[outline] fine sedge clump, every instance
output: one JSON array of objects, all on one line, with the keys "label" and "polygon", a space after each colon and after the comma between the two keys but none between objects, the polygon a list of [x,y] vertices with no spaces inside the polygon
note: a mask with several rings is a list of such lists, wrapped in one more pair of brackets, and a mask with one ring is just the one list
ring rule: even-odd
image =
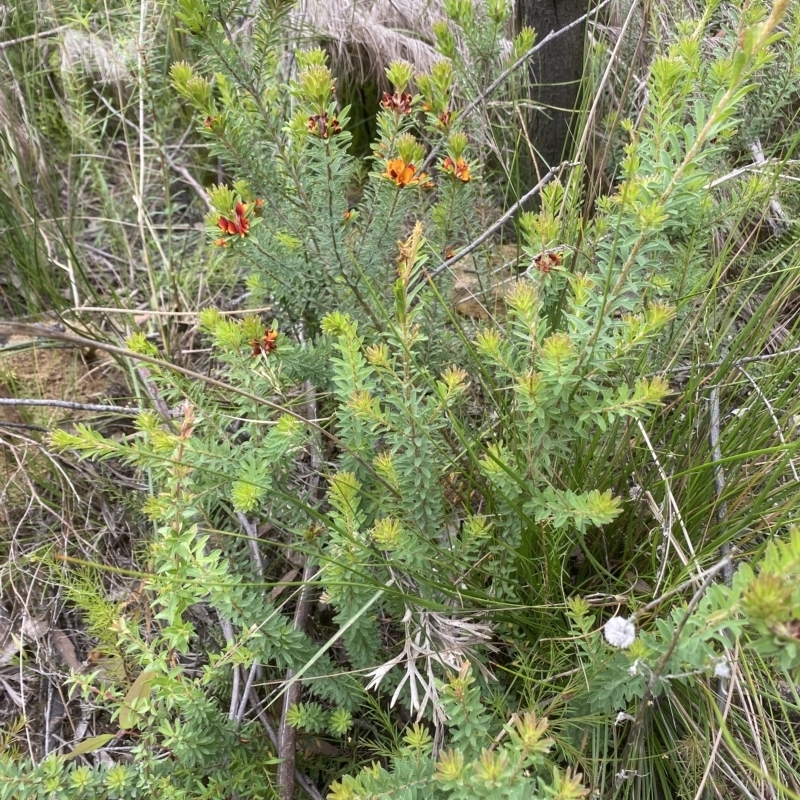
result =
[{"label": "fine sedge clump", "polygon": [[[271,304],[270,318],[235,319],[208,308],[199,319],[218,378],[209,386],[152,363],[150,380],[174,414],[142,413],[131,436],[115,441],[83,426],[53,434],[52,446],[91,458],[120,460],[147,472],[153,489],[143,508],[153,526],[143,579],[154,613],[146,622],[123,613],[113,627],[125,668],[118,676],[76,675],[75,692],[94,704],[109,730],[33,767],[10,762],[0,796],[42,798],[78,791],[98,797],[270,797],[293,790],[277,763],[296,758],[296,733],[347,741],[357,730],[374,729],[367,696],[402,730],[389,757],[348,775],[309,757],[335,800],[405,794],[446,798],[548,797],[575,800],[616,779],[618,761],[602,758],[587,771],[579,723],[593,715],[609,743],[617,712],[636,722],[657,697],[689,689],[704,697],[711,679],[726,680],[738,654],[749,649],[786,670],[797,668],[798,535],[766,549],[760,570],[743,566],[730,586],[695,580],[668,605],[600,615],[579,595],[564,603],[570,560],[577,549],[600,581],[613,581],[615,565],[600,553],[625,509],[620,482],[610,465],[675,391],[658,369],[664,341],[702,282],[716,218],[708,187],[776,23],[772,16],[744,30],[739,49],[704,62],[689,31],[652,64],[646,105],[625,149],[618,185],[584,222],[566,211],[581,206],[580,178],[565,174],[542,189],[538,211],[519,215],[523,270],[509,278],[501,312],[477,323],[457,318],[449,299],[452,276],[442,265],[476,238],[476,208],[488,195],[492,180],[480,159],[482,121],[463,110],[481,88],[462,74],[478,55],[495,76],[509,61],[501,42],[509,11],[506,3],[447,2],[448,19],[434,28],[442,59],[424,76],[403,61],[390,66],[371,155],[361,162],[350,152],[350,109],[341,106],[323,50],[298,51],[291,80],[281,72],[280,35],[286,8],[262,3],[248,50],[229,36],[223,11],[200,0],[180,0],[180,19],[203,53],[203,66],[173,65],[173,85],[196,113],[198,133],[238,180],[209,190],[209,244],[246,271],[251,302]],[[541,615],[539,670],[575,681],[556,705],[514,680],[518,608]],[[77,764],[116,738],[127,743],[128,762]],[[497,267],[492,245],[470,251],[484,277]],[[202,619],[219,622],[218,640],[199,657]],[[141,335],[127,341],[134,354],[154,354]],[[622,770],[630,770],[630,750],[621,745]],[[371,761],[362,738],[357,760]],[[533,710],[547,704],[550,722]],[[531,45],[527,30],[515,47]]]}]

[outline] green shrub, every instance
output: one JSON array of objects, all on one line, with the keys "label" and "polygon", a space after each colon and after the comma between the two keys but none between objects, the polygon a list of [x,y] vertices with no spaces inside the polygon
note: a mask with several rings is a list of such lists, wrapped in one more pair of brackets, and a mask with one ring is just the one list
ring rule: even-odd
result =
[{"label": "green shrub", "polygon": [[[718,211],[709,189],[737,129],[737,116],[768,60],[780,9],[743,29],[738,43],[708,59],[700,51],[706,19],[686,28],[651,67],[647,104],[627,143],[614,194],[600,199],[591,218],[581,219],[581,171],[567,172],[541,189],[540,208],[519,218],[520,247],[531,266],[508,279],[503,312],[477,325],[457,318],[450,303],[451,258],[480,234],[479,213],[492,198],[492,179],[469,154],[480,147],[481,120],[460,112],[505,64],[499,38],[508,9],[448,3],[450,21],[435,30],[444,59],[427,77],[394,63],[371,159],[359,163],[349,152],[348,109],[339,107],[322,51],[295,52],[296,75],[285,82],[279,40],[285,7],[263,3],[249,51],[229,38],[225,10],[183,0],[179,18],[203,49],[203,66],[173,65],[173,85],[198,113],[200,133],[241,180],[210,191],[209,238],[250,271],[251,301],[272,304],[272,323],[205,310],[200,324],[214,351],[207,382],[173,371],[141,334],[128,340],[131,355],[148,357],[154,386],[175,415],[140,414],[135,434],[117,442],[84,427],[52,435],[53,446],[95,459],[118,459],[148,473],[153,489],[143,508],[153,524],[142,576],[155,613],[149,625],[122,615],[114,629],[129,678],[75,677],[76,688],[106,714],[110,730],[32,768],[8,761],[0,798],[45,797],[274,797],[276,752],[269,719],[279,700],[301,685],[303,702],[291,703],[283,719],[293,730],[344,740],[370,720],[368,693],[375,693],[394,725],[414,719],[387,758],[359,771],[365,752],[331,767],[308,758],[335,800],[386,797],[500,798],[585,796],[578,768],[595,792],[635,792],[629,779],[640,774],[643,797],[669,790],[643,775],[648,716],[661,699],[689,693],[695,708],[712,715],[715,683],[725,688],[742,653],[755,654],[773,675],[796,671],[799,537],[766,548],[759,572],[743,565],[730,585],[712,583],[731,556],[710,569],[695,557],[670,575],[674,588],[624,615],[601,613],[568,587],[570,562],[577,551],[601,586],[617,587],[616,567],[599,550],[623,524],[620,468],[629,442],[674,392],[662,372],[705,284]],[[77,767],[78,758],[104,747],[116,735],[129,737],[129,762]],[[487,288],[498,259],[489,243],[470,249]],[[267,692],[261,730],[247,713],[255,677]],[[304,567],[303,587],[286,599],[281,590],[286,562]],[[492,67],[483,85],[465,80],[466,52]],[[203,641],[196,620],[212,611],[226,641]]]}]

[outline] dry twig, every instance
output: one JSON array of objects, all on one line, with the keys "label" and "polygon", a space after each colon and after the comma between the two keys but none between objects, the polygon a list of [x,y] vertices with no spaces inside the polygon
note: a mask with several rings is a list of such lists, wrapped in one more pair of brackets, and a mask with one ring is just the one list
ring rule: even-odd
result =
[{"label": "dry twig", "polygon": [[[651,442],[643,423],[639,419],[638,426],[661,477],[664,483],[666,495],[680,525],[689,552],[694,560],[696,568],[700,572],[700,568],[692,542],[679,507],[671,489],[669,479],[661,463]],[[668,556],[665,552],[664,559]]]},{"label": "dry twig", "polygon": [[531,198],[540,192],[544,186],[548,183],[564,168],[575,165],[569,162],[565,162],[550,169],[537,184],[507,210],[504,214],[468,245],[459,252],[432,271],[428,276],[432,279],[464,258],[486,241],[498,230]]},{"label": "dry twig", "polygon": [[[291,680],[296,676],[291,668],[287,673],[286,680],[289,684],[284,694],[278,738],[278,755],[281,760],[277,772],[277,781],[281,797],[285,800],[293,800],[295,780],[296,729],[288,724],[288,712],[299,701],[301,686],[300,682]],[[303,568],[302,587],[294,613],[293,627],[297,630],[304,631],[307,625],[311,606],[313,591],[311,583],[318,570],[317,565],[306,561]],[[311,444],[311,491],[311,503],[318,501],[321,466],[319,436]],[[306,385],[308,396],[307,413],[308,419],[316,419],[317,413],[316,389],[310,381]]]},{"label": "dry twig", "polygon": [[392,494],[396,494],[395,490],[378,476],[370,464],[351,451],[344,442],[323,427],[287,406],[278,404],[233,385],[159,358],[107,343],[79,336],[54,328],[41,325],[0,321],[0,334],[20,335],[29,337],[51,339],[69,342],[77,346],[101,350],[125,358],[154,365],[217,388],[246,398],[256,403],[288,415],[309,426],[312,430],[328,439],[351,454],[383,484]]},{"label": "dry twig", "polygon": [[39,32],[28,35],[11,40],[0,42],[0,51],[14,46],[32,41],[36,41],[41,39],[50,38],[70,28],[70,25],[63,25],[47,31]]},{"label": "dry twig", "polygon": [[56,407],[80,411],[107,412],[113,412],[122,414],[135,415],[142,413],[142,409],[138,407],[132,407],[85,403],[52,399],[18,398],[0,398],[0,406]]},{"label": "dry twig", "polygon": [[[741,364],[736,365],[738,370],[752,385],[755,392],[766,406],[773,422],[776,428],[776,431],[782,445],[788,446],[774,409],[772,405],[755,380],[744,368]],[[800,478],[794,464],[794,460],[790,457],[789,464],[795,481],[800,481]]]},{"label": "dry twig", "polygon": [[[275,748],[276,752],[278,751],[278,736],[275,730],[270,723],[265,712],[262,707],[254,689],[251,689],[250,696],[250,703],[267,735]],[[316,788],[307,776],[295,770],[294,776],[297,783],[312,800],[323,800],[323,796]]]},{"label": "dry twig", "polygon": [[[666,650],[649,677],[644,695],[641,699],[622,754],[620,760],[622,767],[617,774],[620,779],[630,776],[629,765],[632,751],[640,734],[644,731],[644,720],[646,712],[653,705],[651,701],[655,690],[671,658],[686,625],[713,581],[718,570],[708,570],[705,578],[691,599],[680,621],[676,627],[671,640]],[[730,559],[723,559],[718,566],[724,569]]]},{"label": "dry twig", "polygon": [[[715,494],[718,503],[717,512],[717,519],[722,525],[727,514],[727,505],[723,498],[725,489],[725,479],[722,464],[722,455],[720,443],[720,416],[719,389],[715,386],[711,392],[711,412],[709,436],[714,464]],[[724,571],[724,578],[726,583],[730,583],[733,576],[733,568],[729,561]],[[731,544],[727,542],[722,545],[720,554],[723,559],[730,554]]]}]

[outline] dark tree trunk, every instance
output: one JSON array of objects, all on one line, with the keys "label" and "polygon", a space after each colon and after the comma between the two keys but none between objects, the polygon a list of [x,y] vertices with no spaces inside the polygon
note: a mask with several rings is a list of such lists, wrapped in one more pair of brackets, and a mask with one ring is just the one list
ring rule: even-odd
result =
[{"label": "dark tree trunk", "polygon": [[[521,149],[520,175],[523,191],[535,183],[538,177],[570,155],[572,150],[571,125],[579,99],[579,93],[583,70],[585,24],[580,24],[547,45],[532,58],[530,67],[532,85],[531,100],[543,108],[526,113],[527,134],[534,152],[532,156],[529,147],[523,140]],[[535,28],[539,41],[551,31],[557,31],[586,13],[592,0],[516,0],[516,29],[526,26]]]}]

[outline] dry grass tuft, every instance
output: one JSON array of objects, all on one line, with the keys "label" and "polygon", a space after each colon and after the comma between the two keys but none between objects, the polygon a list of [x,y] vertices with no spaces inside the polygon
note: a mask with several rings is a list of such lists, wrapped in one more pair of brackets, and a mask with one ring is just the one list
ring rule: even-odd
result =
[{"label": "dry grass tuft", "polygon": [[86,30],[73,28],[65,31],[60,43],[61,58],[60,67],[62,78],[65,82],[77,75],[83,75],[103,87],[119,92],[129,88],[133,82],[133,71],[136,65],[136,49],[134,40],[112,40]]},{"label": "dry grass tuft", "polygon": [[[445,17],[443,0],[299,0],[292,14],[292,21],[300,37],[321,40],[330,51],[333,72],[349,81],[362,82],[371,78],[380,84],[385,81],[384,70],[392,61],[403,60],[410,62],[420,72],[427,72],[437,60],[441,59],[434,46],[433,23]],[[478,14],[485,13],[485,8],[479,0],[473,0]]]},{"label": "dry grass tuft", "polygon": [[331,53],[332,65],[336,72],[360,81],[368,77],[383,79],[383,69],[393,61],[401,59],[410,62],[420,71],[427,71],[439,57],[433,46],[432,23],[443,16],[441,0],[402,0],[398,2],[353,0],[300,0],[292,14],[292,20],[301,36],[322,39]]}]

